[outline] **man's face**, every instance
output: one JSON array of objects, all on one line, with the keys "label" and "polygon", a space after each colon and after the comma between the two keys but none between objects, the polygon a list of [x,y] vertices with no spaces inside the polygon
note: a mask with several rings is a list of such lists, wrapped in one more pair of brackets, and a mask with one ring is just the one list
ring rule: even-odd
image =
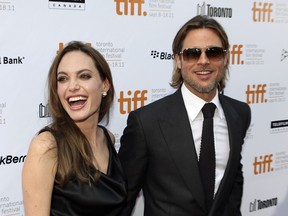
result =
[{"label": "man's face", "polygon": [[[216,53],[217,55],[217,49],[222,48],[222,44],[220,39],[216,33],[212,29],[205,28],[199,29],[191,30],[187,35],[183,42],[182,50],[184,53],[180,55],[176,55],[176,61],[177,67],[181,69],[181,73],[183,78],[184,84],[190,91],[199,97],[206,101],[212,100],[216,93],[217,86],[219,81],[224,77],[224,68],[228,61],[227,52],[219,55],[218,51],[218,55],[213,57],[213,51],[211,56],[205,53],[206,48],[216,47]],[[189,58],[188,54],[188,59],[184,50],[188,48],[200,48],[202,52],[199,58]],[[189,56],[195,56],[192,51]]]}]

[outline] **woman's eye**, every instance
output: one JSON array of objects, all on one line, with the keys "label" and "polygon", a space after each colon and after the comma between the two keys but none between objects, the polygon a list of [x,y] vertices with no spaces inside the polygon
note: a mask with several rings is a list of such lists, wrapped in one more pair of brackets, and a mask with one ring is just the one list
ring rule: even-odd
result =
[{"label": "woman's eye", "polygon": [[57,76],[57,80],[58,82],[62,82],[66,80],[67,80],[67,78],[63,76],[59,76],[58,78]]},{"label": "woman's eye", "polygon": [[82,74],[81,73],[80,78],[85,79],[90,79],[91,77],[91,75],[87,74]]}]

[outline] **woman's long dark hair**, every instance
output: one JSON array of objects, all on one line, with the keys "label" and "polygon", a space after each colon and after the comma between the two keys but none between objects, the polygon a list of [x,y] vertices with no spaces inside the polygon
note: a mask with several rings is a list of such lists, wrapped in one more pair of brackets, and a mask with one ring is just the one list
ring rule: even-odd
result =
[{"label": "woman's long dark hair", "polygon": [[68,44],[55,58],[50,68],[48,77],[49,97],[48,101],[49,109],[52,119],[51,129],[54,131],[54,135],[57,139],[57,168],[55,182],[60,185],[66,184],[72,177],[76,177],[81,181],[89,183],[92,181],[97,181],[100,175],[100,173],[93,164],[93,159],[92,150],[88,141],[85,136],[63,108],[57,93],[57,69],[64,55],[73,51],[80,51],[90,56],[99,72],[102,81],[108,80],[110,87],[106,97],[103,97],[101,103],[99,111],[99,118],[98,122],[102,121],[105,118],[108,124],[109,120],[109,111],[113,102],[114,94],[114,89],[111,71],[108,64],[102,55],[96,50],[88,44],[77,41],[73,41]]}]

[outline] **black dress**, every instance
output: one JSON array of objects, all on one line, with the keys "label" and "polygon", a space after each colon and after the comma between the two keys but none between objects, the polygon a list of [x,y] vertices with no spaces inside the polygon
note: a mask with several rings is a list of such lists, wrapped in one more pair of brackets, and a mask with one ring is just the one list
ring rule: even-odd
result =
[{"label": "black dress", "polygon": [[55,184],[53,189],[50,215],[53,216],[116,216],[120,214],[123,207],[124,207],[126,199],[126,184],[124,174],[114,146],[106,129],[102,126],[107,140],[109,152],[109,162],[107,174],[101,173],[99,180],[90,186],[87,184],[77,180],[71,181],[63,187]]}]

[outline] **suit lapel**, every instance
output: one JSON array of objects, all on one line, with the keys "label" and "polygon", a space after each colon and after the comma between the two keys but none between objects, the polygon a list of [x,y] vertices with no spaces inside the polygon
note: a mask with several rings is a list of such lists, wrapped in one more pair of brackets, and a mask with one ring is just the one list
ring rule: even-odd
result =
[{"label": "suit lapel", "polygon": [[214,211],[217,207],[219,205],[217,204],[222,202],[221,199],[226,196],[227,196],[225,188],[229,188],[230,187],[226,187],[232,182],[229,182],[229,176],[231,176],[231,171],[232,173],[231,167],[234,167],[234,162],[233,158],[237,158],[237,157],[240,151],[241,153],[241,144],[238,144],[239,140],[241,140],[240,135],[238,124],[239,115],[237,113],[234,109],[228,102],[224,95],[219,95],[219,97],[225,116],[227,124],[229,138],[229,142],[230,150],[229,157],[224,175],[222,179],[215,197],[215,199],[210,213],[213,213],[211,214],[212,216]]},{"label": "suit lapel", "polygon": [[166,117],[159,121],[159,124],[165,140],[171,155],[179,172],[187,186],[201,207],[204,209],[205,203],[203,193],[203,189],[198,168],[198,163],[197,154],[194,146],[194,142],[188,117],[183,100],[182,95],[180,89],[171,96],[171,101],[168,108]]}]

